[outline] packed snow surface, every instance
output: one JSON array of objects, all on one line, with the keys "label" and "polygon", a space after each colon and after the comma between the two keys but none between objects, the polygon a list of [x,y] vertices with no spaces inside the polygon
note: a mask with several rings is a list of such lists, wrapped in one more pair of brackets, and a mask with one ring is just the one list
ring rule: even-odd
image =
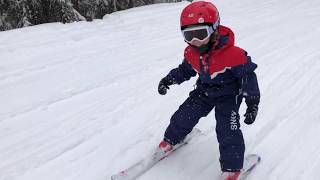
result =
[{"label": "packed snow surface", "polygon": [[[182,61],[185,44],[179,29],[179,18],[181,10],[189,3],[160,4],[141,7],[106,15],[103,20],[65,24],[55,23],[8,31],[0,32],[0,180],[109,180],[111,175],[131,165],[153,149],[161,139],[171,116],[192,90],[196,78],[177,86],[172,86],[165,97],[157,94],[158,81]],[[238,1],[230,0],[218,0],[214,2],[220,10],[222,24],[231,27],[236,35],[236,44],[246,50],[259,67],[257,71],[262,97],[257,121],[250,126],[241,123],[246,143],[246,153],[256,153],[262,156],[262,162],[247,180],[309,180],[319,177],[320,161],[320,142],[319,138],[320,120],[320,48],[320,0],[267,0],[263,1],[249,0]],[[203,135],[158,164],[138,180],[219,180],[219,161],[218,144],[216,139],[214,114],[212,113],[197,124]],[[241,115],[245,110],[245,103],[241,108]]]}]

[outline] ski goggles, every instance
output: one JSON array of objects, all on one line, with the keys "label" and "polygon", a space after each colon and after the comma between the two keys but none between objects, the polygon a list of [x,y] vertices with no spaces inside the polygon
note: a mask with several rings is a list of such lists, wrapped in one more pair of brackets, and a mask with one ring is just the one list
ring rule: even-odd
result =
[{"label": "ski goggles", "polygon": [[210,35],[216,30],[212,27],[214,26],[204,25],[206,26],[199,26],[187,28],[183,30],[182,29],[182,33],[186,42],[191,43],[192,40],[195,39],[202,41],[210,37]]}]

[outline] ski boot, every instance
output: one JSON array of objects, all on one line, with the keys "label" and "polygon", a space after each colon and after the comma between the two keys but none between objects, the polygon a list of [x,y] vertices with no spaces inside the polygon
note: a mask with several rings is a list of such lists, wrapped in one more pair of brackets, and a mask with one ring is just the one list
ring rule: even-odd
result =
[{"label": "ski boot", "polygon": [[173,150],[173,146],[169,143],[163,140],[162,140],[159,145],[159,147],[158,145],[159,149],[166,153],[168,153]]},{"label": "ski boot", "polygon": [[239,180],[240,176],[240,171],[236,171],[238,172],[223,172],[221,176],[221,180]]}]

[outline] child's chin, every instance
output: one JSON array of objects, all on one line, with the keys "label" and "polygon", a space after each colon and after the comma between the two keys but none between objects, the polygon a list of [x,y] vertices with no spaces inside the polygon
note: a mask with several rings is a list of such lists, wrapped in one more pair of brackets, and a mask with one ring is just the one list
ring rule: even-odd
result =
[{"label": "child's chin", "polygon": [[202,44],[194,43],[190,44],[197,47],[200,47],[204,45],[207,45],[203,43]]}]

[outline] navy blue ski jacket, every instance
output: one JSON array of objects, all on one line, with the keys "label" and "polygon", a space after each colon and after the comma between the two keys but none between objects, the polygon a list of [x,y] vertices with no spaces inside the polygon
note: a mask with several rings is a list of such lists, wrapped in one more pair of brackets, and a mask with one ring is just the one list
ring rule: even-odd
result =
[{"label": "navy blue ski jacket", "polygon": [[193,46],[189,46],[185,49],[183,62],[176,68],[171,70],[165,78],[172,84],[180,84],[185,81],[198,74],[197,87],[196,89],[204,92],[211,97],[217,97],[229,95],[242,95],[249,101],[252,99],[260,99],[260,93],[256,75],[254,71],[257,67],[257,64],[253,63],[250,56],[248,56],[246,51],[234,45],[234,34],[230,29],[224,26],[219,26],[219,31],[220,35],[219,44],[209,52],[200,54]]}]

